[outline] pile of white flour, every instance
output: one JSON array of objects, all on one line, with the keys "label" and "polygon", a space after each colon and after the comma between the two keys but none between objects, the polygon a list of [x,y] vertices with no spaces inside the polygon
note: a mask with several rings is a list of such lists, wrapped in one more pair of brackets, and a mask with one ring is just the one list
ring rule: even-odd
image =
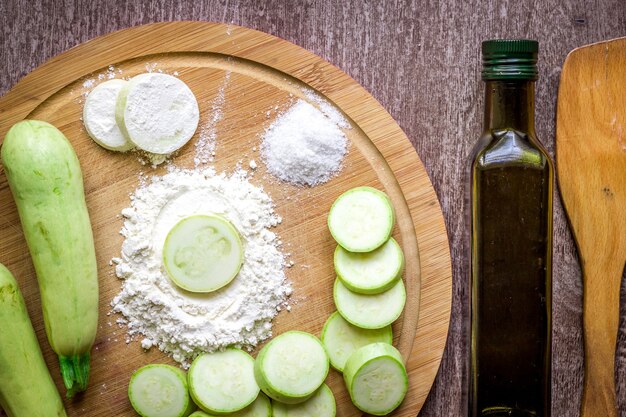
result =
[{"label": "pile of white flour", "polygon": [[304,100],[298,100],[295,104],[277,118],[264,135],[261,150],[263,158],[269,172],[280,179],[287,182],[302,186],[315,186],[328,181],[341,170],[343,161],[347,151],[347,138],[340,128],[349,126],[342,116],[328,104],[321,105],[322,111]]},{"label": "pile of white flour", "polygon": [[[123,314],[130,337],[143,335],[142,346],[147,349],[155,345],[186,367],[196,355],[232,345],[250,347],[271,336],[271,321],[286,303],[291,290],[284,273],[285,259],[279,248],[279,239],[270,229],[280,223],[282,219],[274,212],[272,200],[263,190],[248,183],[245,171],[240,170],[231,175],[217,174],[212,168],[201,171],[175,169],[161,177],[154,177],[151,182],[140,186],[131,197],[131,206],[121,211],[125,221],[121,233],[125,237],[120,258],[115,258],[117,276],[124,280],[122,290],[112,301],[113,311]],[[237,277],[226,287],[208,294],[194,294],[180,289],[170,281],[162,265],[161,252],[167,233],[179,220],[191,214],[220,214],[229,220],[239,231],[244,245],[244,263]]]}]

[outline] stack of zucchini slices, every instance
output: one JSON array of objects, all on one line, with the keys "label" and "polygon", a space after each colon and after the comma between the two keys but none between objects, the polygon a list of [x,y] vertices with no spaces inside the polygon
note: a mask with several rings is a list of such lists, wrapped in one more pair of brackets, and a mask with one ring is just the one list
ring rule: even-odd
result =
[{"label": "stack of zucchini slices", "polygon": [[394,210],[389,197],[379,190],[369,187],[357,187],[346,192],[337,199],[331,208],[328,219],[328,224],[331,234],[338,244],[334,256],[334,264],[337,276],[334,286],[334,300],[338,311],[331,315],[324,326],[321,338],[330,358],[331,365],[342,373],[352,401],[360,410],[373,415],[386,415],[398,407],[405,397],[408,387],[408,379],[403,360],[398,350],[391,345],[393,337],[391,325],[402,313],[406,300],[406,291],[401,277],[404,267],[404,256],[401,247],[391,236],[395,220]]}]

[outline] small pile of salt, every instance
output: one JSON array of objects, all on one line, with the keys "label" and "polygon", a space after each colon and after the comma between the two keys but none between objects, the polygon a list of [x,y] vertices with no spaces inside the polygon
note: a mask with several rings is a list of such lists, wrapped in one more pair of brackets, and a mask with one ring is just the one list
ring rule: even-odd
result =
[{"label": "small pile of salt", "polygon": [[314,186],[327,182],[341,170],[343,161],[347,151],[347,139],[337,122],[306,101],[298,100],[294,105],[281,115],[276,120],[265,133],[261,148],[261,154],[269,172],[281,180],[300,186]]}]

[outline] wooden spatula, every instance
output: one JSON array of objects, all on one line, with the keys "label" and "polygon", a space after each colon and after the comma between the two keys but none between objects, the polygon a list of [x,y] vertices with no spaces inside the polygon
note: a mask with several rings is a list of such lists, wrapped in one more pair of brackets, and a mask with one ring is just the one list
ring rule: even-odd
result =
[{"label": "wooden spatula", "polygon": [[562,70],[558,98],[556,141],[557,171],[561,194],[579,251],[583,275],[583,321],[585,360],[585,371],[581,417],[617,417],[615,392],[614,363],[619,318],[620,284],[626,258],[626,37],[583,47],[572,51],[568,56]]}]

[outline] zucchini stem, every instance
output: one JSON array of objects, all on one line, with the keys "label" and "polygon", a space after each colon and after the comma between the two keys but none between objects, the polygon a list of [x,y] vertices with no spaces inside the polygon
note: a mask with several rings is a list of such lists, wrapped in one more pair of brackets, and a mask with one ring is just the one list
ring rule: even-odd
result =
[{"label": "zucchini stem", "polygon": [[65,356],[59,356],[60,365],[60,369],[64,384],[67,390],[66,396],[71,399],[75,394],[86,390],[89,378],[90,364],[90,353],[88,352],[81,355]]}]

